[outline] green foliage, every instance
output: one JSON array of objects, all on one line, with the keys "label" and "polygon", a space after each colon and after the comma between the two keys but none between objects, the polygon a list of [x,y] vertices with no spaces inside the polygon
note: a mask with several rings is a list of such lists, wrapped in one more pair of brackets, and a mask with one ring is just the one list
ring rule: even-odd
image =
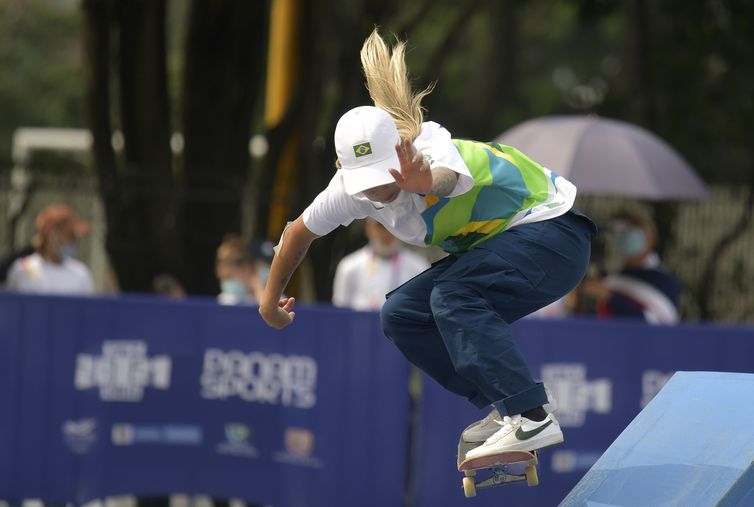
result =
[{"label": "green foliage", "polygon": [[633,2],[609,0],[575,0],[515,2],[503,0],[480,2],[470,20],[455,33],[449,33],[467,3],[437,0],[406,36],[414,49],[408,54],[409,66],[420,85],[437,80],[436,90],[426,101],[430,117],[445,124],[455,135],[488,139],[522,121],[538,115],[593,113],[641,124],[665,138],[689,160],[707,182],[747,182],[751,164],[751,119],[754,115],[754,76],[752,28],[754,21],[754,3],[742,0],[726,0],[718,2],[689,2],[676,0]]},{"label": "green foliage", "polygon": [[0,88],[0,173],[8,170],[11,166],[11,135],[16,128],[25,126],[84,127],[86,118],[80,34],[81,20],[77,2],[49,2],[38,0],[20,1],[0,0]]},{"label": "green foliage", "polygon": [[[414,50],[408,54],[408,65],[422,85],[437,79],[437,88],[427,102],[431,117],[448,126],[455,135],[485,139],[491,139],[515,124],[534,116],[558,113],[577,113],[598,111],[602,103],[614,98],[607,92],[618,93],[625,76],[620,74],[625,67],[620,60],[626,35],[623,13],[608,2],[599,2],[598,14],[584,17],[579,2],[532,1],[524,3],[498,0],[481,3],[471,18],[455,33],[449,33],[464,6],[461,2],[435,2],[427,14],[411,33],[406,34]],[[438,58],[435,52],[448,50]],[[430,68],[438,60],[442,66]]]},{"label": "green foliage", "polygon": [[754,115],[754,68],[752,57],[754,53],[754,3],[742,0],[731,0],[715,2],[686,2],[679,0],[665,0],[657,5],[655,12],[655,49],[651,62],[657,73],[657,90],[659,106],[659,128],[661,135],[680,148],[708,180],[730,183],[750,182],[753,161],[751,149],[753,140],[751,122]]}]

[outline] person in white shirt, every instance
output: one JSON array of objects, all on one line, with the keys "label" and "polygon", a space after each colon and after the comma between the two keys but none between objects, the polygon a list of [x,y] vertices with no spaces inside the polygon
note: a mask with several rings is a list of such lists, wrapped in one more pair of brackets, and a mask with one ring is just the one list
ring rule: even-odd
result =
[{"label": "person in white shirt", "polygon": [[385,295],[405,282],[428,268],[429,264],[425,258],[401,246],[400,242],[383,226],[372,218],[367,218],[364,229],[369,244],[345,257],[338,264],[335,276],[332,302],[335,306],[363,310],[380,310],[385,300]]},{"label": "person in white shirt", "polygon": [[345,113],[338,122],[334,137],[339,169],[329,184],[294,222],[284,229],[258,311],[269,326],[280,330],[293,322],[295,298],[282,297],[283,290],[314,240],[358,218],[373,217],[399,239],[418,246],[438,245],[450,255],[390,293],[381,311],[382,330],[406,357],[448,390],[464,397],[479,408],[492,407],[489,416],[471,425],[460,435],[465,442],[479,444],[465,455],[466,459],[487,459],[509,450],[531,451],[564,441],[557,419],[545,409],[549,400],[543,383],[535,381],[511,333],[510,324],[569,293],[581,280],[588,265],[591,238],[598,231],[590,219],[572,208],[577,188],[569,181],[510,146],[452,138],[450,132],[435,122],[424,122],[420,101],[430,90],[413,94],[405,69],[403,42],[390,51],[375,29],[362,48],[361,61],[374,106],[357,107]]},{"label": "person in white shirt", "polygon": [[16,260],[10,269],[6,285],[6,289],[26,293],[82,295],[94,293],[93,277],[89,268],[82,262],[74,258],[78,240],[89,232],[90,224],[76,216],[71,207],[61,204],[52,204],[43,209],[38,215],[35,223],[37,230],[36,252]]}]

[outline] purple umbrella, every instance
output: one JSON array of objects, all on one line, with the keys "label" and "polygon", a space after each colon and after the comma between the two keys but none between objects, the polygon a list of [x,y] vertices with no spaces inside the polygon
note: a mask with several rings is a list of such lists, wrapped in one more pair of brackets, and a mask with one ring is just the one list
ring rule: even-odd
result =
[{"label": "purple umbrella", "polygon": [[535,160],[572,181],[582,194],[601,195],[616,195],[651,200],[695,199],[705,197],[707,193],[706,187],[683,157],[665,141],[641,127],[617,120],[588,116],[550,116],[532,119],[513,127],[496,138],[496,142],[517,148]]}]

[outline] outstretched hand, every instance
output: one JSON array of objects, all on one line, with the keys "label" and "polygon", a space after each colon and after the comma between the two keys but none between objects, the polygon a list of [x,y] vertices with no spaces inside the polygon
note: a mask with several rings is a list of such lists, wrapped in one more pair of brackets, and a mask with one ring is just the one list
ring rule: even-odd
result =
[{"label": "outstretched hand", "polygon": [[282,329],[292,323],[295,317],[295,312],[291,311],[295,302],[295,298],[291,297],[280,299],[277,306],[268,308],[260,305],[259,312],[260,314],[268,325],[278,330]]},{"label": "outstretched hand", "polygon": [[416,149],[411,140],[402,140],[400,144],[396,145],[396,151],[400,164],[400,171],[393,168],[389,169],[396,183],[401,189],[411,193],[428,194],[432,188],[433,182],[432,172],[429,164],[424,158],[421,152]]}]

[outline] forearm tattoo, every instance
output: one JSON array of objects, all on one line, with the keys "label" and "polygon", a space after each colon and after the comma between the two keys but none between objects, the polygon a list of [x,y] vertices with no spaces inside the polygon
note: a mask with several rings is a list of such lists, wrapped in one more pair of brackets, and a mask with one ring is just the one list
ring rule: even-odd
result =
[{"label": "forearm tattoo", "polygon": [[458,174],[454,171],[443,167],[439,167],[432,170],[433,184],[429,194],[440,197],[444,197],[450,194],[455,187],[458,180]]}]

